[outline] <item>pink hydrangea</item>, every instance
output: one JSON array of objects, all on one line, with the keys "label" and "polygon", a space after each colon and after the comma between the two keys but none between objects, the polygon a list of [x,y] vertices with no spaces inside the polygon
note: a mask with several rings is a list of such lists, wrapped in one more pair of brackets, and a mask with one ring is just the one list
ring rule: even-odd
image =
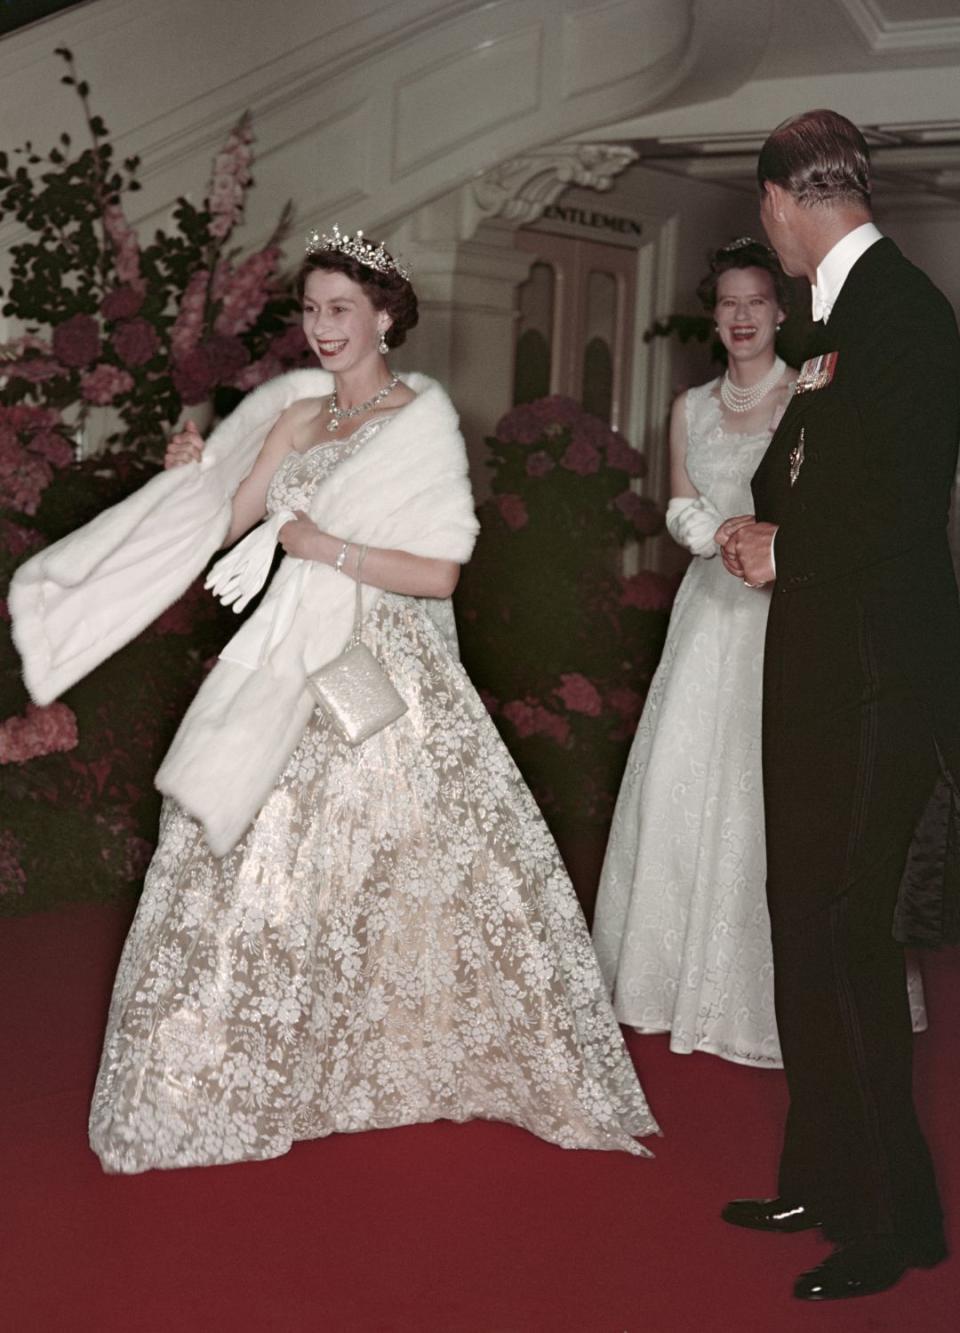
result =
[{"label": "pink hydrangea", "polygon": [[528,455],[525,466],[526,473],[531,477],[540,478],[546,475],[554,469],[555,463],[551,455],[546,450],[538,450]]},{"label": "pink hydrangea", "polygon": [[645,570],[634,575],[622,578],[620,582],[620,602],[622,606],[647,611],[662,611],[670,609],[676,592],[676,580],[653,571]]},{"label": "pink hydrangea", "polygon": [[504,704],[501,715],[512,724],[520,738],[524,739],[534,736],[542,735],[562,746],[566,745],[570,737],[570,726],[568,720],[561,717],[539,703],[526,700],[515,700]]},{"label": "pink hydrangea", "polygon": [[54,352],[58,361],[65,367],[78,368],[88,365],[100,356],[100,331],[98,321],[90,315],[78,313],[54,327],[52,338]]},{"label": "pink hydrangea", "polygon": [[76,715],[64,703],[56,702],[45,707],[28,704],[25,716],[13,716],[0,724],[0,764],[23,763],[41,756],[75,749],[78,743]]},{"label": "pink hydrangea", "polygon": [[528,513],[524,500],[518,495],[511,493],[496,496],[496,503],[500,514],[504,521],[510,529],[516,531],[526,526],[528,519]]},{"label": "pink hydrangea", "polygon": [[21,843],[10,829],[3,829],[0,833],[0,894],[24,894],[27,878],[25,869],[21,861],[23,851]]},{"label": "pink hydrangea", "polygon": [[641,453],[630,445],[624,437],[617,432],[612,432],[606,446],[606,455],[608,467],[624,472],[631,477],[640,477],[645,475],[646,471],[645,461]]},{"label": "pink hydrangea", "polygon": [[518,405],[502,417],[496,428],[496,436],[499,441],[523,444],[533,444],[554,432],[557,427],[568,427],[572,429],[585,414],[581,405],[574,400],[562,395],[553,395]]},{"label": "pink hydrangea", "polygon": [[599,470],[602,461],[600,452],[591,444],[584,440],[575,438],[566,449],[560,460],[561,466],[582,476],[593,474]]},{"label": "pink hydrangea", "polygon": [[43,429],[32,436],[29,442],[29,447],[31,451],[39,456],[55,468],[64,468],[70,466],[74,460],[74,450],[70,443],[57,431]]},{"label": "pink hydrangea", "polygon": [[160,343],[155,327],[144,317],[137,317],[133,319],[120,321],[113,330],[111,341],[117,355],[124,364],[131,367],[139,367],[150,361],[160,348]]},{"label": "pink hydrangea", "polygon": [[246,190],[252,179],[250,168],[253,156],[251,145],[253,140],[250,114],[246,112],[231,132],[214,161],[206,202],[206,208],[211,217],[210,234],[219,241],[225,239],[242,217]]},{"label": "pink hydrangea", "polygon": [[170,337],[171,354],[174,361],[181,361],[194,349],[202,336],[211,275],[208,269],[198,269],[191,276],[184,291]]},{"label": "pink hydrangea", "polygon": [[34,530],[5,518],[0,518],[0,550],[16,558],[23,556],[43,545],[43,538]]},{"label": "pink hydrangea", "polygon": [[47,461],[25,448],[16,435],[8,429],[0,429],[0,491],[5,506],[23,514],[32,515],[36,513],[43,493],[53,478],[53,469]]},{"label": "pink hydrangea", "polygon": [[214,295],[220,302],[221,308],[214,325],[216,334],[235,335],[251,327],[260,314],[270,295],[270,281],[280,256],[280,249],[275,246],[270,246],[250,256],[234,270],[229,271],[222,283],[215,278]]},{"label": "pink hydrangea", "polygon": [[560,679],[562,684],[554,691],[569,711],[595,717],[602,713],[602,700],[599,692],[592,682],[580,673],[562,673]]},{"label": "pink hydrangea", "polygon": [[654,536],[663,529],[664,517],[659,507],[650,499],[639,495],[629,489],[615,499],[614,504],[641,536]]},{"label": "pink hydrangea", "polygon": [[80,384],[81,395],[87,402],[97,405],[109,405],[120,395],[130,392],[134,386],[134,379],[127,371],[108,363],[101,363],[81,377]]},{"label": "pink hydrangea", "polygon": [[144,286],[140,271],[140,254],[137,235],[129,223],[119,202],[114,201],[106,205],[103,214],[104,228],[113,246],[116,272],[121,282],[139,290]]},{"label": "pink hydrangea", "polygon": [[101,302],[100,309],[101,313],[105,319],[112,321],[132,318],[138,314],[143,304],[145,292],[130,285],[123,285],[108,293]]}]

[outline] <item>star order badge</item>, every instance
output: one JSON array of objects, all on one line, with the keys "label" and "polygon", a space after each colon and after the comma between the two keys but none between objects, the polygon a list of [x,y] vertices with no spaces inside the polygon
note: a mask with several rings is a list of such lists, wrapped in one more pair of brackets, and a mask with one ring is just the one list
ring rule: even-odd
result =
[{"label": "star order badge", "polygon": [[805,431],[802,427],[797,442],[789,456],[790,470],[789,475],[790,487],[794,486],[799,476],[804,461],[805,439]]},{"label": "star order badge", "polygon": [[794,391],[795,395],[822,389],[828,386],[834,377],[838,356],[838,351],[831,351],[805,361],[801,367]]}]

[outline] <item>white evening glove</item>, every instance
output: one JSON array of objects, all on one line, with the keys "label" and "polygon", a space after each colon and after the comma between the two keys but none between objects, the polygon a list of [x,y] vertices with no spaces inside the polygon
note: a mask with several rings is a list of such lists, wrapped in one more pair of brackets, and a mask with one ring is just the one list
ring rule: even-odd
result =
[{"label": "white evening glove", "polygon": [[666,526],[673,539],[696,555],[705,558],[711,558],[716,555],[719,549],[714,539],[715,532],[724,519],[705,495],[694,499],[687,497],[671,498],[668,503],[666,515]]},{"label": "white evening glove", "polygon": [[260,590],[266,581],[274,555],[280,528],[297,517],[292,510],[283,508],[257,527],[211,568],[203,585],[226,605],[232,605],[235,612],[240,613]]}]

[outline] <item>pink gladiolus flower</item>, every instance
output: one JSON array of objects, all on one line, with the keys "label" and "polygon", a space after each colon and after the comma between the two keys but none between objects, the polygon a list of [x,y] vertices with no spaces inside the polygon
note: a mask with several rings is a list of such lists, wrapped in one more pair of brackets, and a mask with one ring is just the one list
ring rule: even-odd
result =
[{"label": "pink gladiolus flower", "polygon": [[98,405],[109,405],[120,395],[130,392],[134,386],[134,379],[128,372],[108,363],[101,363],[81,377],[80,385],[81,395],[87,402]]},{"label": "pink gladiolus flower", "polygon": [[205,207],[211,216],[210,232],[213,237],[221,241],[227,237],[242,217],[246,190],[252,179],[250,170],[253,154],[250,146],[253,140],[250,115],[246,112],[231,132],[214,161]]},{"label": "pink gladiolus flower", "polygon": [[248,391],[273,378],[282,373],[285,367],[282,361],[271,353],[267,354],[243,368],[232,381],[232,386],[243,391]]},{"label": "pink gladiolus flower", "polygon": [[56,326],[53,331],[53,349],[58,361],[64,366],[75,368],[86,366],[97,359],[100,353],[100,333],[98,321],[88,314],[76,314]]},{"label": "pink gladiolus flower", "polygon": [[280,255],[279,247],[271,246],[249,257],[230,274],[219,296],[221,307],[213,328],[217,334],[230,336],[243,332],[251,326],[260,314],[270,294],[269,280],[274,271]]},{"label": "pink gladiolus flower", "polygon": [[103,215],[104,228],[113,245],[116,271],[121,282],[139,290],[143,288],[143,281],[140,272],[140,254],[137,235],[127,220],[122,207],[117,201],[106,205]]},{"label": "pink gladiolus flower", "polygon": [[569,711],[595,717],[602,713],[602,700],[598,690],[586,677],[579,673],[565,673],[560,676],[561,684],[554,692],[561,700]]},{"label": "pink gladiolus flower", "polygon": [[641,535],[650,537],[661,531],[664,525],[664,517],[658,506],[651,500],[628,490],[615,499],[614,504]]},{"label": "pink gladiolus flower", "polygon": [[539,450],[530,454],[526,460],[525,469],[528,475],[537,478],[543,477],[553,470],[555,466],[554,460],[550,454],[544,450]]},{"label": "pink gladiolus flower", "polygon": [[599,470],[602,461],[600,452],[591,444],[575,438],[567,448],[559,461],[561,466],[582,476],[593,474]]},{"label": "pink gladiolus flower", "polygon": [[114,329],[111,338],[112,344],[119,358],[127,365],[133,367],[142,366],[152,359],[159,349],[160,345],[157,333],[153,325],[146,318],[138,317],[133,319],[120,321]]},{"label": "pink gladiolus flower", "polygon": [[65,373],[63,368],[55,361],[41,357],[23,359],[9,364],[2,368],[2,373],[9,377],[23,380],[33,383],[42,383]]},{"label": "pink gladiolus flower", "polygon": [[181,361],[195,348],[203,332],[204,319],[211,276],[209,270],[199,269],[191,275],[182,297],[178,313],[170,334],[171,355],[174,361]]},{"label": "pink gladiolus flower", "polygon": [[28,703],[25,717],[13,716],[0,724],[0,764],[22,763],[44,755],[72,750],[78,745],[77,717],[65,704],[57,702],[43,708]]},{"label": "pink gladiolus flower", "polygon": [[524,500],[516,494],[508,493],[496,497],[496,503],[500,514],[504,521],[510,529],[515,531],[524,527],[528,521],[528,514]]},{"label": "pink gladiolus flower", "polygon": [[106,295],[101,302],[100,309],[101,313],[105,319],[112,321],[123,319],[130,319],[137,315],[142,307],[145,293],[129,285],[125,285],[117,288]]}]

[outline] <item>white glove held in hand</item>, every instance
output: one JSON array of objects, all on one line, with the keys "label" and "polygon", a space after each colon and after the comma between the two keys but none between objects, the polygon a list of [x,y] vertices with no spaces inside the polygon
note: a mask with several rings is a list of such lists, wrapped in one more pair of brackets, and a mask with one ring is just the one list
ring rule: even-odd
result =
[{"label": "white glove held in hand", "polygon": [[297,518],[293,511],[282,509],[258,526],[210,569],[203,585],[226,605],[231,607],[239,614],[260,590],[266,581],[274,555],[280,529],[288,522]]},{"label": "white glove held in hand", "polygon": [[715,532],[724,520],[711,502],[704,495],[694,499],[687,497],[669,499],[666,515],[666,526],[673,539],[696,555],[707,559],[715,556],[719,549],[714,539]]}]

